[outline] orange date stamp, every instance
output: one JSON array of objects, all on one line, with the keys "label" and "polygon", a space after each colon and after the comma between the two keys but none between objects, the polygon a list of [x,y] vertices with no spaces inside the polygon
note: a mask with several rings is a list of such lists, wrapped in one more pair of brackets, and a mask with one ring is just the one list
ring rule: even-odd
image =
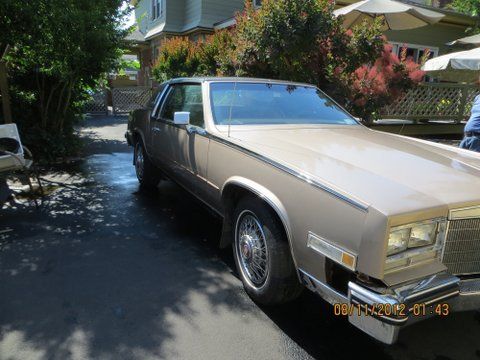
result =
[{"label": "orange date stamp", "polygon": [[333,305],[333,312],[335,316],[384,316],[388,317],[392,316],[397,317],[405,317],[411,315],[416,317],[432,315],[443,316],[448,316],[450,313],[450,305],[447,303],[440,303],[433,305],[427,305],[423,303],[413,304],[408,305],[401,303],[392,304],[388,303],[362,304],[337,303]]}]

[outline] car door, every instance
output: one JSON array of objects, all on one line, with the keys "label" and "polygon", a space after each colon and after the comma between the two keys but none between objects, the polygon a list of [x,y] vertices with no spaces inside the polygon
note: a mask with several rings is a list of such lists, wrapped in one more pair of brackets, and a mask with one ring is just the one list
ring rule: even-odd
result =
[{"label": "car door", "polygon": [[[191,83],[171,84],[158,117],[154,122],[157,129],[154,133],[153,138],[155,151],[154,156],[167,167],[172,177],[197,195],[203,198],[207,173],[208,150],[209,140],[205,135],[204,124],[202,89],[201,84]],[[173,121],[175,112],[190,112],[190,125],[175,125]]]}]

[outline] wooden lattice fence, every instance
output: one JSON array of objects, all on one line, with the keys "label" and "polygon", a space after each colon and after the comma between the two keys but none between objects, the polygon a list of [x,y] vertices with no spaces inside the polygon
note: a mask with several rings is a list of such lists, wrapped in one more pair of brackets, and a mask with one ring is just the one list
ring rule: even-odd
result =
[{"label": "wooden lattice fence", "polygon": [[384,108],[381,113],[382,118],[418,120],[437,120],[439,119],[460,121],[464,119],[469,115],[474,97],[480,93],[480,89],[476,87],[467,85],[426,83],[410,91],[403,97],[393,104]]},{"label": "wooden lattice fence", "polygon": [[148,102],[151,97],[152,93],[152,89],[148,87],[126,87],[122,88],[112,88],[112,105],[114,114],[127,113],[134,110],[144,107]]},{"label": "wooden lattice fence", "polygon": [[107,91],[103,88],[92,93],[90,101],[86,102],[84,105],[84,113],[92,115],[108,115],[107,95]]}]

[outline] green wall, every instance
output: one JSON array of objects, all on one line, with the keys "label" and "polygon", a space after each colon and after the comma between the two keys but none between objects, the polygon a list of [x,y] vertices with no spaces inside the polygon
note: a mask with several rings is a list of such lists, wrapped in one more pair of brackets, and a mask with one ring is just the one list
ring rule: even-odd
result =
[{"label": "green wall", "polygon": [[441,24],[435,24],[416,29],[399,31],[387,31],[385,34],[389,41],[422,45],[439,48],[439,55],[441,55],[453,51],[449,46],[445,45],[446,43],[457,39],[466,36],[464,27],[460,27],[455,25]]}]

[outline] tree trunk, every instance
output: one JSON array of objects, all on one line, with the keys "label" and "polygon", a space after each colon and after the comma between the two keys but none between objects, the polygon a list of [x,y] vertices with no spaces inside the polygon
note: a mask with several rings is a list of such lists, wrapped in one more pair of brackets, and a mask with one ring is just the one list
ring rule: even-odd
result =
[{"label": "tree trunk", "polygon": [[63,107],[61,114],[60,112],[58,121],[57,128],[60,132],[63,132],[64,124],[65,117],[70,105],[73,86],[74,86],[74,81],[76,80],[70,80],[72,81],[65,83],[68,84],[66,88],[67,90],[67,94],[63,104],[62,103]]},{"label": "tree trunk", "polygon": [[8,85],[7,70],[6,63],[2,60],[0,60],[0,91],[2,98],[3,113],[5,125],[6,124],[12,123],[11,107],[9,89]]},{"label": "tree trunk", "polygon": [[40,84],[39,76],[39,72],[37,70],[35,76],[39,97],[39,106],[38,104],[41,120],[41,127],[42,129],[46,129],[47,125],[47,114],[45,113],[44,106],[44,76],[42,73],[42,84]]}]

